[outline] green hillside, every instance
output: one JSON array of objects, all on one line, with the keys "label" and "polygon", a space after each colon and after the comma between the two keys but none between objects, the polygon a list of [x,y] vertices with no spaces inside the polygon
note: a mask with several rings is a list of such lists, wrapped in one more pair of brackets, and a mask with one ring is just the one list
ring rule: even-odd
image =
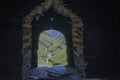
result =
[{"label": "green hillside", "polygon": [[66,39],[62,38],[59,40],[49,36],[46,32],[42,32],[44,33],[40,34],[39,42],[38,57],[38,64],[41,65],[45,65],[50,66],[60,64],[67,64],[66,59],[67,55],[66,54],[66,45],[65,40]]}]

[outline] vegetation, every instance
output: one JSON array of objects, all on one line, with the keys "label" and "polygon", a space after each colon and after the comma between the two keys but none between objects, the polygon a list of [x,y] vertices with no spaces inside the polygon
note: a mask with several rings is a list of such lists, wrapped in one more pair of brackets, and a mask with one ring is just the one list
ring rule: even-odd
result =
[{"label": "vegetation", "polygon": [[[44,32],[40,34],[39,42],[38,57],[38,64],[41,65],[54,66],[52,65],[63,64],[61,65],[66,64],[67,64],[66,59],[67,58],[66,51],[66,45],[64,37],[61,37],[58,41],[58,38],[53,38],[53,36],[48,35],[47,32]],[[59,36],[57,33],[58,37],[59,37]]]}]

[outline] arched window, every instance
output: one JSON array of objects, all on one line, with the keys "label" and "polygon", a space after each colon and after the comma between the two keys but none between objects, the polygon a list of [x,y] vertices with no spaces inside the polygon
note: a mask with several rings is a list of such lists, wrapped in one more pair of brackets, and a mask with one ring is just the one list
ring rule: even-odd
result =
[{"label": "arched window", "polygon": [[[83,23],[81,18],[79,17],[69,9],[66,7],[65,6],[61,0],[44,0],[46,1],[37,6],[32,10],[24,17],[22,26],[23,30],[22,41],[22,51],[21,49],[22,57],[22,70],[21,74],[22,76],[22,80],[26,80],[28,71],[32,69],[37,67],[38,57],[37,59],[38,47],[39,40],[38,39],[39,35],[42,31],[47,30],[51,28],[55,28],[53,29],[61,31],[64,35],[66,39],[67,51],[67,61],[69,66],[74,66],[78,68],[82,73],[83,75],[84,73],[85,65],[83,55],[83,47],[84,49],[83,42]],[[59,19],[58,20],[54,20],[52,17],[56,16],[51,13],[48,12],[53,10],[57,15],[57,16]],[[46,20],[45,23],[41,16],[43,16]],[[46,17],[42,14],[51,14],[53,15],[46,15]],[[41,15],[39,20],[39,17],[36,15]],[[57,23],[54,23],[54,21],[57,21]],[[36,19],[38,21],[35,21],[35,17]],[[46,19],[47,17],[49,19]],[[63,24],[64,22],[64,26]],[[39,23],[40,22],[42,23]],[[48,25],[49,24],[51,25]],[[58,27],[55,27],[56,26]]]},{"label": "arched window", "polygon": [[64,35],[60,32],[55,30],[45,30],[47,31],[42,31],[44,32],[40,33],[38,45],[38,65],[39,67],[46,66],[60,65],[64,65],[67,64],[67,60],[65,59],[67,59],[66,48],[66,43]]}]

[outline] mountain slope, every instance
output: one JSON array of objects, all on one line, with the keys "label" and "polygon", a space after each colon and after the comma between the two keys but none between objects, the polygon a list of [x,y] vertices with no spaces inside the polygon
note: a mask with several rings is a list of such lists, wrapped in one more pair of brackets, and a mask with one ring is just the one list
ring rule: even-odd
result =
[{"label": "mountain slope", "polygon": [[43,64],[41,65],[46,65],[50,66],[58,64],[66,64],[67,63],[66,60],[66,45],[65,40],[63,36],[62,34],[62,37],[61,36],[61,34],[57,33],[58,34],[57,37],[59,37],[60,35],[61,39],[60,37],[59,39],[52,35],[52,37],[49,33],[51,32],[47,33],[47,32],[47,31],[40,34],[39,43],[38,58],[38,63],[39,65]]},{"label": "mountain slope", "polygon": [[63,35],[59,32],[55,30],[48,30],[44,32],[46,33],[51,37],[58,40],[64,37],[64,35]]}]

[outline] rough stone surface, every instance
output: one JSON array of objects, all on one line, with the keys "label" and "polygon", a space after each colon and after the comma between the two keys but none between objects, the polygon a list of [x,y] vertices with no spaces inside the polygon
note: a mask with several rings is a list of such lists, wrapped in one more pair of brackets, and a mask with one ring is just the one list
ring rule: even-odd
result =
[{"label": "rough stone surface", "polygon": [[74,67],[72,67],[65,65],[55,65],[57,66],[49,67],[40,67],[33,69],[29,71],[29,75],[27,80],[107,80],[105,79],[98,79],[100,78],[96,79],[98,78],[94,79],[84,78],[82,77],[80,72]]},{"label": "rough stone surface", "polygon": [[56,65],[58,66],[48,67],[42,67],[36,68],[32,70],[30,70],[28,78],[30,78],[27,80],[44,80],[42,79],[46,80],[44,79],[49,80],[82,80],[81,77],[80,72],[76,71],[78,70],[73,67],[71,67],[64,65],[66,66],[62,65]]}]

